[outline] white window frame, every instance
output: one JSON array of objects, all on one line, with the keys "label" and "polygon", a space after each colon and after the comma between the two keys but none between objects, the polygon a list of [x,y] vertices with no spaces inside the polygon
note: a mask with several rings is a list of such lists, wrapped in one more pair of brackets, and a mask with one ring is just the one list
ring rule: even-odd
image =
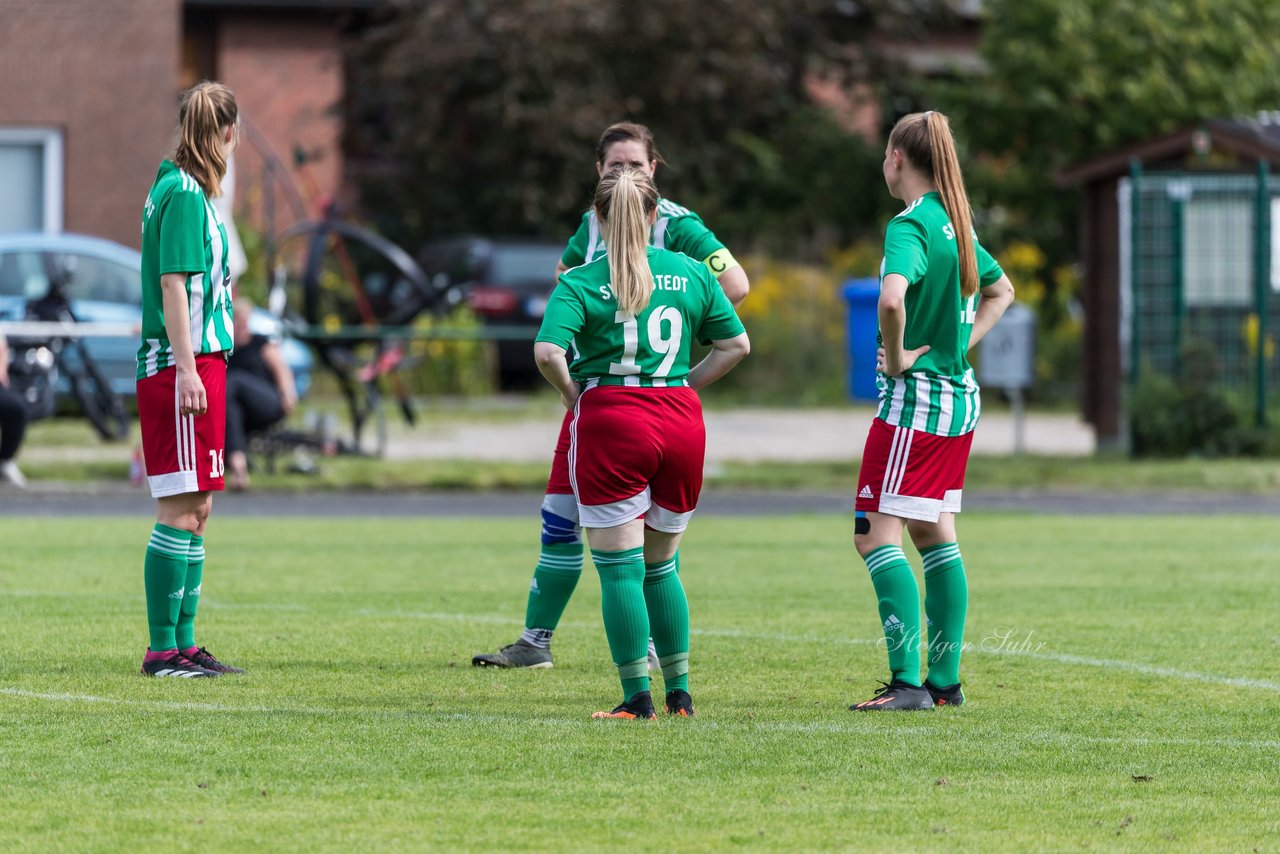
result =
[{"label": "white window frame", "polygon": [[61,130],[47,127],[0,127],[0,144],[37,144],[43,147],[43,220],[42,227],[45,232],[62,232],[64,219],[63,213],[63,139]]}]

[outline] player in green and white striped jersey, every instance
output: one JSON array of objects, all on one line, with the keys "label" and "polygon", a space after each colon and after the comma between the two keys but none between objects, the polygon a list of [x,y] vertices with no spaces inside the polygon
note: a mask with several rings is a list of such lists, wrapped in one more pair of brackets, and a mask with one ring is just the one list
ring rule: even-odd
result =
[{"label": "player in green and white striped jersey", "polygon": [[[749,281],[744,270],[721,241],[707,227],[699,215],[675,202],[659,197],[657,217],[650,236],[651,245],[684,254],[706,265],[735,307],[741,304],[749,290]],[[603,132],[596,147],[598,176],[625,166],[640,169],[652,180],[662,159],[655,146],[652,134],[644,125],[625,122],[612,125]],[[598,218],[593,208],[583,214],[578,230],[568,242],[556,271],[557,278],[568,269],[603,257],[606,249]]]},{"label": "player in green and white striped jersey", "polygon": [[136,380],[152,376],[176,363],[165,322],[161,278],[165,274],[184,274],[188,301],[188,319],[193,355],[231,351],[233,344],[232,303],[230,292],[228,238],[224,224],[199,182],[169,159],[162,162],[144,207],[142,231],[142,343],[138,352]]},{"label": "player in green and white striped jersey", "polygon": [[194,622],[202,585],[204,558],[203,536],[212,505],[212,492],[223,488],[226,411],[226,357],[233,345],[232,307],[229,289],[227,232],[209,198],[216,195],[237,138],[238,108],[229,88],[207,81],[184,93],[179,112],[178,144],[172,160],[163,161],[144,205],[142,220],[142,342],[138,352],[137,399],[145,463],[150,489],[157,502],[157,517],[143,563],[150,642],[142,664],[143,676],[197,678],[242,671],[221,662],[195,641]]},{"label": "player in green and white striped jersey", "polygon": [[[979,390],[966,354],[1000,318],[1013,300],[1013,286],[977,239],[947,117],[932,111],[903,117],[890,134],[882,171],[891,194],[908,205],[887,227],[878,309],[882,347],[878,366],[881,404],[864,448],[856,502],[855,545],[868,566],[885,632],[891,677],[872,699],[850,707],[856,710],[916,710],[963,703],[959,667],[967,602],[967,584],[955,528],[971,440],[981,411]],[[929,673],[922,685],[920,675],[920,605],[917,581],[902,549],[904,522],[925,564]]]}]

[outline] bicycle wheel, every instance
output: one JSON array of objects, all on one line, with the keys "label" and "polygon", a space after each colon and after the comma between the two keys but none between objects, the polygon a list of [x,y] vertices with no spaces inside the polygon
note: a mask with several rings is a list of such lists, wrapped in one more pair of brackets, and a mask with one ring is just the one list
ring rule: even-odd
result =
[{"label": "bicycle wheel", "polygon": [[287,306],[291,314],[302,317],[308,326],[332,330],[341,327],[405,324],[424,310],[447,307],[445,291],[436,287],[412,258],[399,247],[369,231],[341,221],[307,221],[296,224],[281,235],[278,247]]},{"label": "bicycle wheel", "polygon": [[122,397],[112,389],[110,382],[97,364],[81,344],[75,344],[79,365],[73,369],[66,361],[62,361],[63,368],[68,377],[72,393],[85,415],[101,438],[108,441],[122,440],[128,432],[129,420]]}]

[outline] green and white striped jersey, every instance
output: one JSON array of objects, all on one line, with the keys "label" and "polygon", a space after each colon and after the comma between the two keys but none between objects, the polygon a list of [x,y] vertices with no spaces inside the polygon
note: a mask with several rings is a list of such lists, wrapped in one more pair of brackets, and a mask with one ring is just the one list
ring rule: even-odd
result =
[{"label": "green and white striped jersey", "polygon": [[[929,192],[911,204],[888,224],[880,278],[895,273],[904,276],[909,284],[905,300],[904,348],[909,350],[928,345],[932,348],[899,378],[878,374],[880,405],[877,416],[892,426],[902,426],[940,436],[959,436],[976,428],[981,409],[979,386],[966,357],[980,294],[962,298],[955,232],[937,192]],[[990,286],[1004,275],[999,265],[979,243],[974,233],[980,288]]]},{"label": "green and white striped jersey", "polygon": [[[667,199],[660,198],[658,202],[658,214],[651,232],[651,246],[678,252],[704,263],[713,254],[727,247],[707,227],[699,215]],[[592,207],[583,216],[579,228],[568,242],[561,258],[562,264],[570,268],[594,261],[604,256],[606,249],[597,215]]]},{"label": "green and white striped jersey", "polygon": [[654,286],[648,306],[635,317],[619,312],[611,287],[608,258],[603,257],[563,272],[549,302],[536,341],[553,343],[570,351],[574,379],[581,382],[642,387],[687,386],[692,342],[731,339],[745,332],[734,308],[706,266],[681,253],[650,247],[647,255]]},{"label": "green and white striped jersey", "polygon": [[160,276],[173,273],[186,273],[190,331],[194,355],[231,351],[233,344],[232,304],[229,279],[227,234],[221,219],[196,180],[167,159],[161,165],[145,203],[142,218],[142,304],[141,345],[138,352],[137,380],[151,376],[176,363],[165,325]]}]

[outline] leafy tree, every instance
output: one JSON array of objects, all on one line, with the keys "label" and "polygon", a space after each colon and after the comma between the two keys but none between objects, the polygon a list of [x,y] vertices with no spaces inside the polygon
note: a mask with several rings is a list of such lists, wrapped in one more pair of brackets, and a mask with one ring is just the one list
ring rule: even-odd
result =
[{"label": "leafy tree", "polygon": [[804,82],[811,71],[853,78],[867,73],[873,52],[847,49],[876,25],[910,20],[924,0],[880,0],[855,4],[844,0],[647,0],[641,4],[593,0],[436,0],[394,4],[381,22],[367,29],[354,49],[352,151],[378,166],[367,171],[365,207],[382,213],[383,228],[404,241],[467,231],[565,236],[587,205],[594,182],[592,149],[603,127],[625,118],[650,125],[669,160],[658,176],[662,191],[700,211],[727,237],[775,237],[784,244],[833,223],[837,240],[873,223],[883,199],[878,154],[811,105]]},{"label": "leafy tree", "polygon": [[1280,106],[1280,4],[1241,0],[986,0],[982,52],[988,70],[981,77],[942,87],[938,102],[953,115],[960,139],[976,156],[968,176],[976,208],[1008,214],[988,221],[986,233],[1007,229],[1041,244],[1052,267],[1074,256],[1075,195],[1060,193],[1054,178],[1066,165],[1208,118],[1238,115]]}]

